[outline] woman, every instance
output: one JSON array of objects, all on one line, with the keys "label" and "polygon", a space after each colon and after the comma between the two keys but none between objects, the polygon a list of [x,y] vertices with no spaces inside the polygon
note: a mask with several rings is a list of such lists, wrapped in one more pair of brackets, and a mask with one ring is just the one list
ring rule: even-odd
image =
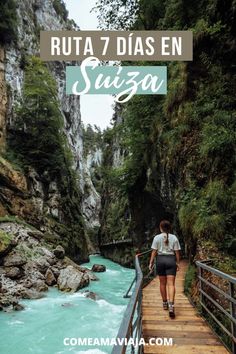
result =
[{"label": "woman", "polygon": [[[161,234],[156,235],[153,240],[151,248],[153,249],[151,256],[149,265],[149,269],[152,270],[154,265],[154,260],[157,254],[157,274],[160,280],[160,290],[163,302],[163,307],[165,310],[169,310],[169,315],[171,318],[175,318],[174,306],[175,290],[175,283],[176,271],[179,270],[180,252],[181,247],[178,240],[176,236],[170,233],[171,231],[171,225],[169,221],[163,220],[160,224],[160,228]],[[168,290],[169,302],[167,299],[167,288]]]}]

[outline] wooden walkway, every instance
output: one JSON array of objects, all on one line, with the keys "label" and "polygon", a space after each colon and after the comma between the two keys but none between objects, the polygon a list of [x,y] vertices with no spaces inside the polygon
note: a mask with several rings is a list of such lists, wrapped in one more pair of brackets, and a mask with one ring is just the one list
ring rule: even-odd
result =
[{"label": "wooden walkway", "polygon": [[202,318],[197,313],[195,309],[188,300],[183,291],[183,287],[185,274],[188,264],[184,261],[181,262],[180,270],[177,274],[176,283],[175,313],[177,318],[173,319],[169,319],[168,311],[163,310],[162,305],[162,301],[159,290],[159,281],[157,277],[148,285],[143,289],[142,311],[143,315],[142,323],[143,327],[143,336],[146,342],[152,337],[161,338],[173,338],[173,346],[144,346],[144,353],[155,353],[164,354],[168,353],[175,354],[208,354],[212,353],[219,354],[227,354],[229,353]]}]

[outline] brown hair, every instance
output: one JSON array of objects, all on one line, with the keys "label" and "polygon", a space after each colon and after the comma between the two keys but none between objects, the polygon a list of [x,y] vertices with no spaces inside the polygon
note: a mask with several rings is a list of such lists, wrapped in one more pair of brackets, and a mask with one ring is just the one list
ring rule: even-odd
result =
[{"label": "brown hair", "polygon": [[170,222],[166,220],[162,220],[160,223],[160,226],[159,226],[161,230],[167,234],[167,239],[165,240],[165,244],[168,245],[169,243],[169,237],[168,237],[171,230],[171,226]]}]

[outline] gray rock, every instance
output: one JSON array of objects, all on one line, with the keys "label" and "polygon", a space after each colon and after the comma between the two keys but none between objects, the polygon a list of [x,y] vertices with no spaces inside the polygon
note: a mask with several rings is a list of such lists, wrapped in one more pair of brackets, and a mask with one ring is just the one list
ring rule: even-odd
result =
[{"label": "gray rock", "polygon": [[37,247],[36,249],[37,253],[38,253],[43,256],[46,256],[46,258],[54,258],[54,256],[53,252],[52,252],[45,247]]},{"label": "gray rock", "polygon": [[4,266],[9,267],[14,266],[12,267],[22,266],[27,263],[26,262],[26,261],[20,254],[14,253],[7,255],[4,260]]},{"label": "gray rock", "polygon": [[58,267],[54,266],[50,267],[50,268],[54,275],[56,279],[59,277],[60,271]]},{"label": "gray rock", "polygon": [[93,265],[91,270],[94,272],[105,272],[106,271],[106,267],[103,265],[97,264],[95,264]]},{"label": "gray rock", "polygon": [[7,267],[6,270],[5,275],[10,278],[13,279],[18,279],[22,277],[23,275],[23,271],[17,267]]},{"label": "gray rock", "polygon": [[100,299],[100,297],[94,292],[90,291],[86,291],[85,293],[85,297],[88,298],[89,298],[95,301]]},{"label": "gray rock", "polygon": [[57,280],[58,288],[63,291],[70,291],[75,292],[79,289],[89,284],[89,278],[87,274],[83,273],[76,269],[72,266],[67,266],[67,267],[61,270],[59,276]]},{"label": "gray rock", "polygon": [[51,269],[48,268],[45,275],[46,280],[46,284],[49,286],[51,286],[55,284],[57,283],[55,282],[57,282],[55,277],[54,274]]},{"label": "gray rock", "polygon": [[27,278],[28,279],[26,279],[21,283],[23,287],[27,288],[31,288],[33,285],[32,281],[31,280]]},{"label": "gray rock", "polygon": [[33,289],[23,289],[21,292],[21,297],[24,299],[39,299],[44,297],[44,294]]},{"label": "gray rock", "polygon": [[59,245],[54,250],[54,252],[53,250],[55,256],[59,259],[63,259],[65,256],[65,251],[63,247]]},{"label": "gray rock", "polygon": [[0,302],[0,311],[9,312],[14,311],[12,310],[19,311],[24,309],[24,306],[18,303],[18,302],[14,296],[7,294],[3,296],[2,295]]},{"label": "gray rock", "polygon": [[52,266],[54,265],[58,262],[57,261],[56,257],[52,258],[47,258],[47,260],[51,267]]},{"label": "gray rock", "polygon": [[42,257],[37,258],[35,262],[35,264],[40,272],[43,274],[45,274],[50,265],[46,258],[44,256],[40,256]]},{"label": "gray rock", "polygon": [[38,279],[32,284],[32,288],[33,288],[38,292],[43,292],[48,290],[48,287],[43,280]]},{"label": "gray rock", "polygon": [[94,275],[92,271],[86,271],[87,276],[88,274],[89,280],[94,281],[98,281],[99,279],[95,274]]},{"label": "gray rock", "polygon": [[37,230],[33,231],[29,231],[28,234],[29,236],[34,238],[38,240],[41,240],[43,237],[43,233],[39,231],[35,231]]},{"label": "gray rock", "polygon": [[16,304],[13,304],[13,310],[18,311],[24,310],[24,306],[18,303],[14,303]]}]

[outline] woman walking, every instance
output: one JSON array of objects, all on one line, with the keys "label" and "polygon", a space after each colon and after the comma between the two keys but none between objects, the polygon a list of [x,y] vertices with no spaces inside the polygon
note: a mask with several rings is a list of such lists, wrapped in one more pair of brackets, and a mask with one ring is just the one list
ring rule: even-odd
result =
[{"label": "woman walking", "polygon": [[[171,318],[175,318],[174,306],[175,292],[175,281],[176,273],[179,269],[180,255],[180,250],[181,248],[178,239],[175,235],[171,234],[171,225],[169,221],[163,220],[160,224],[160,229],[161,233],[155,236],[151,247],[153,250],[151,256],[149,265],[149,269],[152,270],[154,265],[154,261],[157,254],[157,274],[160,280],[160,290],[163,302],[163,309],[168,310],[169,308],[169,315]],[[167,300],[167,292],[169,298]]]}]

